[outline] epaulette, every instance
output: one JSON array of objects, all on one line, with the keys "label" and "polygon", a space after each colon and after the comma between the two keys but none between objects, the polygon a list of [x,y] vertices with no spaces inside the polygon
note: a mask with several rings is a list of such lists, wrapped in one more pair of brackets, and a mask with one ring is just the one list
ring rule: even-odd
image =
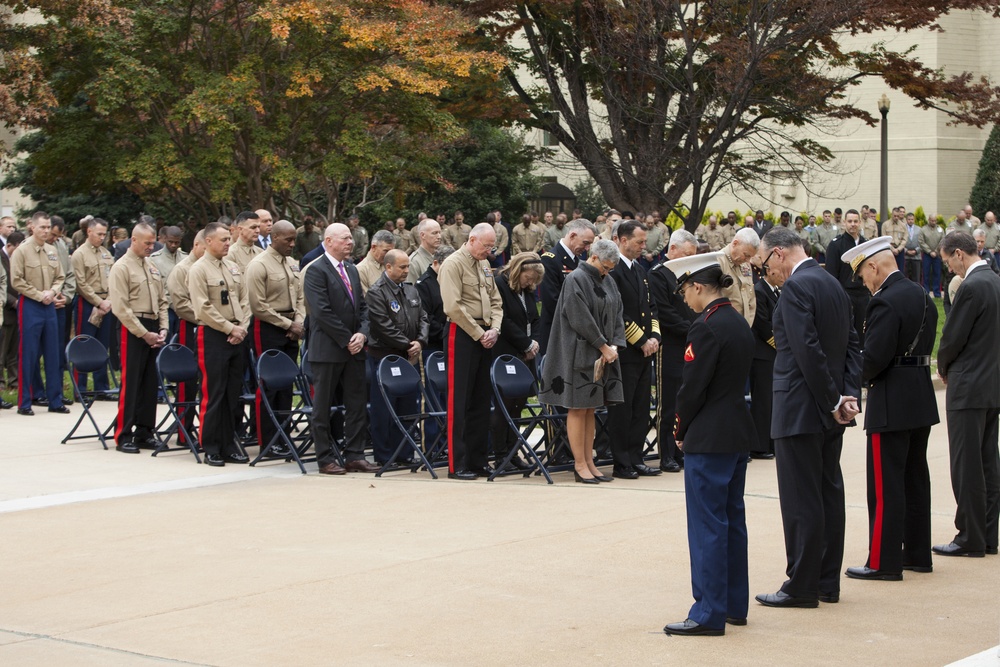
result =
[{"label": "epaulette", "polygon": [[547,251],[541,255],[544,257],[554,258],[555,256],[551,251]]}]

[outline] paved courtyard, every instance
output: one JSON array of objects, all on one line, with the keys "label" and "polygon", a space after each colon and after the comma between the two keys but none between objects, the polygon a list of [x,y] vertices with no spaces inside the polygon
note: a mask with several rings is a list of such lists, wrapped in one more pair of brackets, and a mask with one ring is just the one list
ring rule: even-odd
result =
[{"label": "paved courtyard", "polygon": [[[660,632],[664,623],[682,620],[691,603],[681,474],[589,486],[574,484],[569,473],[556,474],[554,487],[539,478],[460,482],[403,472],[380,478],[357,474],[333,478],[299,474],[294,464],[208,468],[184,453],[131,456],[101,449],[97,440],[60,445],[70,418],[43,412],[30,419],[5,410],[0,416],[0,531],[3,557],[0,592],[0,665],[148,665],[168,663],[207,665],[710,665],[858,664],[941,665],[965,659],[969,665],[1000,665],[1000,559],[936,559],[934,574],[906,573],[903,583],[843,580],[841,602],[811,610],[766,609],[752,602],[747,627],[728,629],[725,638],[669,638]],[[751,594],[775,591],[783,580],[784,554],[773,461],[751,462],[746,493],[750,538]],[[867,545],[864,437],[860,428],[848,431],[843,459],[848,504],[845,566],[864,564]],[[953,509],[945,429],[934,428],[929,452],[933,489],[934,541],[950,541]],[[97,414],[110,421],[114,406],[98,403]]]}]

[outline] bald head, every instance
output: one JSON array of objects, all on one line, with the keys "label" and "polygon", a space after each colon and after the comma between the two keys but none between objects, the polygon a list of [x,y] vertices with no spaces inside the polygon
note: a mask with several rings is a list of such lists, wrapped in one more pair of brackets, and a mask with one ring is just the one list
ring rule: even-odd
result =
[{"label": "bald head", "polygon": [[348,226],[341,223],[332,223],[325,229],[323,242],[326,252],[339,261],[343,261],[349,257],[354,246],[351,231]]},{"label": "bald head", "polygon": [[271,232],[273,219],[271,213],[265,209],[259,209],[254,212],[257,214],[260,225],[259,228],[259,235],[267,237]]},{"label": "bald head", "polygon": [[392,249],[386,253],[383,259],[383,264],[386,266],[396,266],[400,260],[409,258],[404,251],[397,249]]},{"label": "bald head", "polygon": [[279,220],[273,224],[271,231],[272,235],[289,233],[296,234],[296,228],[290,221],[284,220]]}]

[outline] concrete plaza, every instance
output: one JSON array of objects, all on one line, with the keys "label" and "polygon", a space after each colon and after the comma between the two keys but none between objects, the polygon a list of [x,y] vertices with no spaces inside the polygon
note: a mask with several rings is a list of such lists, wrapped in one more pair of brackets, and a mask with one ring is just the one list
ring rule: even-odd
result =
[{"label": "concrete plaza", "polygon": [[[940,665],[968,658],[967,664],[1000,666],[1000,558],[935,560],[933,574],[906,573],[903,583],[843,580],[841,602],[811,610],[768,609],[751,602],[749,623],[720,638],[666,637],[662,625],[684,619],[691,602],[682,474],[584,487],[562,472],[551,487],[538,477],[469,482],[431,479],[426,473],[327,477],[299,474],[294,464],[208,468],[181,451],[152,458],[102,450],[96,440],[60,445],[71,418],[42,412],[30,419],[6,410],[0,417],[0,528],[4,553],[0,608],[0,665],[137,665],[171,663],[207,665],[814,665],[863,663]],[[750,542],[751,594],[775,591],[784,579],[784,551],[773,461],[751,462],[746,492]],[[867,547],[864,433],[857,427],[848,431],[842,460],[848,501],[845,566],[864,564]],[[933,490],[933,532],[936,543],[951,540],[953,511],[945,428],[934,428],[929,451]],[[101,419],[111,420],[114,405],[96,404]]]}]

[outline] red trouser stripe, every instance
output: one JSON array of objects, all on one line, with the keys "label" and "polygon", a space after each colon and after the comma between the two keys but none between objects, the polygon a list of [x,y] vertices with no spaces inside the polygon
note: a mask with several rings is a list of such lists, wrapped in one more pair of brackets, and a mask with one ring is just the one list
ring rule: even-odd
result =
[{"label": "red trouser stripe", "polygon": [[[178,337],[178,341],[181,346],[188,347],[187,334],[188,323],[184,320],[179,318]],[[187,394],[186,390],[187,386],[187,382],[181,382],[177,384],[177,392],[178,402],[184,403],[187,399]],[[178,407],[178,415],[182,423],[184,423],[185,415],[188,409],[187,405]],[[180,443],[187,444],[183,429],[178,429],[178,440]]]},{"label": "red trouser stripe", "polygon": [[29,375],[25,373],[25,365],[24,342],[26,338],[23,318],[25,298],[23,295],[19,297],[18,312],[18,331],[19,335],[18,350],[18,406],[23,408],[23,393],[27,384],[30,387],[31,380]]},{"label": "red trouser stripe", "polygon": [[873,473],[876,501],[875,514],[872,532],[869,563],[870,568],[876,570],[880,569],[880,561],[882,542],[882,531],[884,504],[883,487],[883,478],[881,454],[881,433],[873,433],[872,438],[872,451]]},{"label": "red trouser stripe", "polygon": [[209,394],[209,386],[205,360],[205,326],[200,326],[198,332],[198,362],[202,380],[201,387],[201,399],[199,417],[199,442],[204,449],[204,436]]},{"label": "red trouser stripe", "polygon": [[[258,381],[255,393],[255,406],[256,430],[258,441],[258,445],[262,448],[266,447],[268,443],[262,441],[262,436],[261,409],[262,399],[260,386]],[[254,333],[254,344],[257,357],[263,354],[263,350],[261,332],[261,322],[255,318],[253,323]]]},{"label": "red trouser stripe", "polygon": [[455,411],[454,407],[455,385],[455,344],[458,327],[454,322],[449,324],[448,342],[447,365],[446,373],[448,384],[447,401],[448,405],[447,410],[448,448],[449,472],[455,472],[454,461],[454,447],[453,443],[454,433],[454,419]]},{"label": "red trouser stripe", "polygon": [[128,340],[129,333],[127,327],[123,324],[121,328],[121,343],[120,352],[121,376],[118,405],[118,416],[115,433],[115,441],[119,446],[121,443],[120,438],[122,433],[123,421],[122,416],[124,415],[127,386],[127,380]]}]

